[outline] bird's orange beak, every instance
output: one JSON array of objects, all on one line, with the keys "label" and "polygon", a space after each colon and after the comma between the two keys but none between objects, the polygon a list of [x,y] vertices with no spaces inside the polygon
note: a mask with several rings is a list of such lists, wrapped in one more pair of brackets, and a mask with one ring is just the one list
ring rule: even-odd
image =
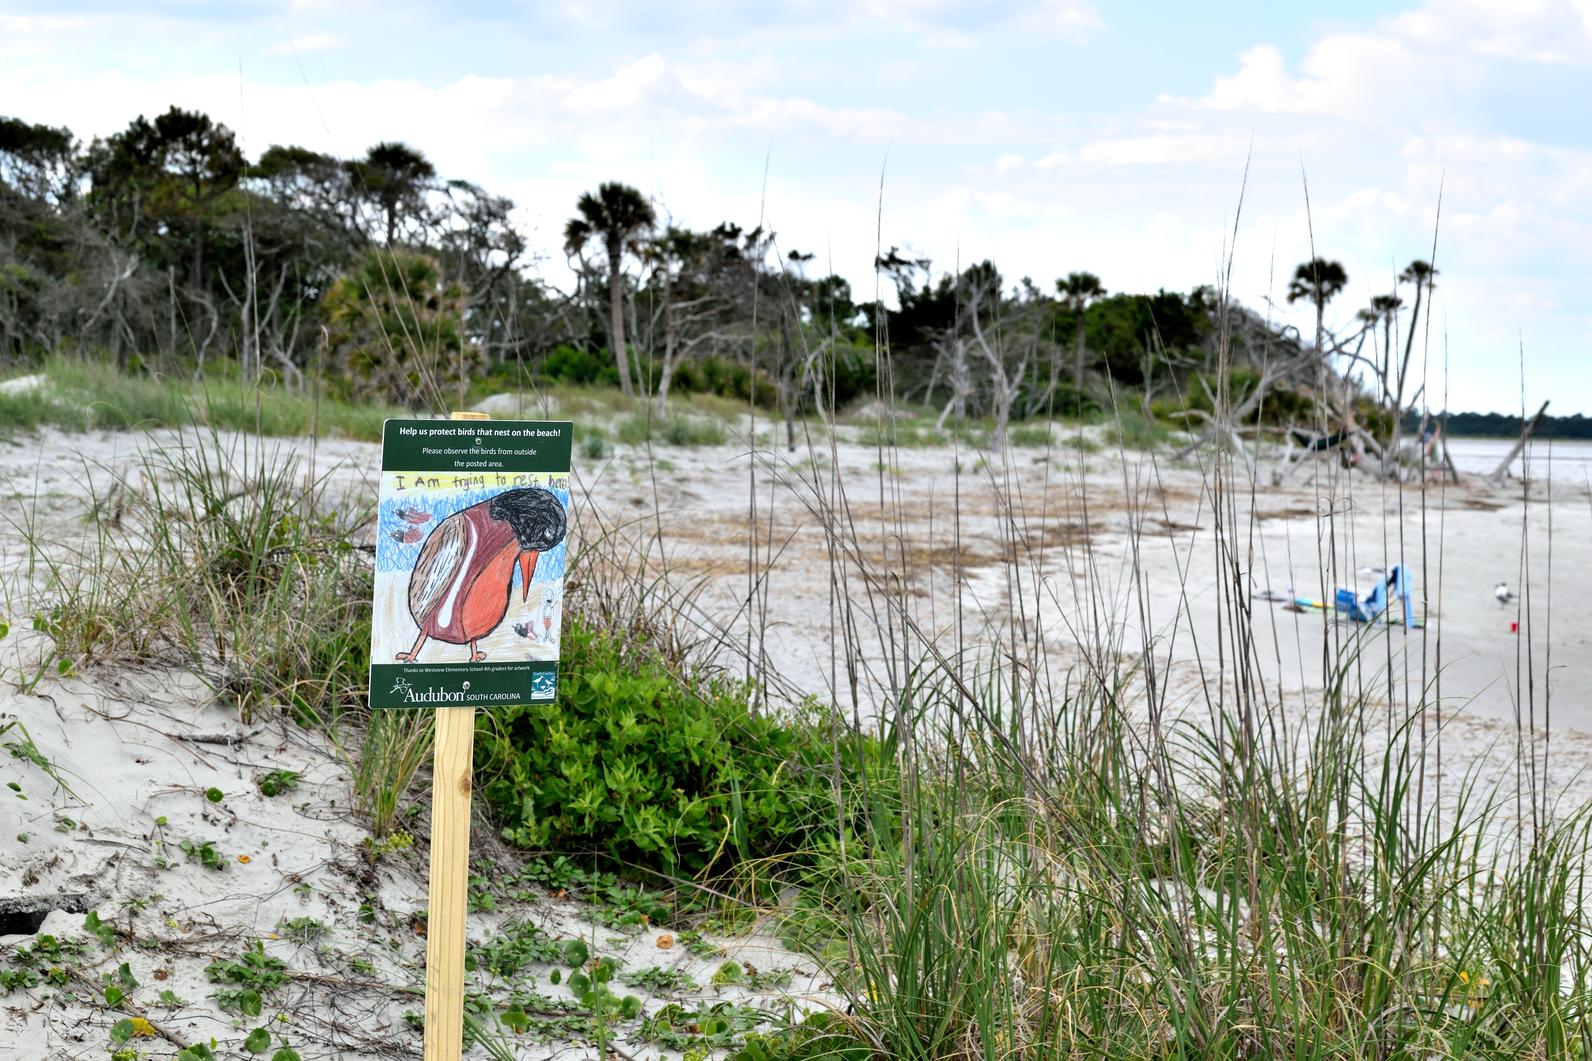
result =
[{"label": "bird's orange beak", "polygon": [[538,557],[538,551],[521,551],[518,558],[522,582],[522,602],[528,599],[528,594]]}]

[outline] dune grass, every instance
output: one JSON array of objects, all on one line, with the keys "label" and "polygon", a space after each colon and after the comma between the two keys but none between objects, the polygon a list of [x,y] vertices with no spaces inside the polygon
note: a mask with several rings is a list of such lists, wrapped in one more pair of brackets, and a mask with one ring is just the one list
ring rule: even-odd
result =
[{"label": "dune grass", "polygon": [[90,426],[108,429],[203,426],[281,437],[316,434],[370,441],[379,440],[384,418],[413,415],[400,407],[352,403],[328,395],[296,394],[274,385],[249,386],[229,375],[208,375],[195,382],[187,378],[123,375],[104,362],[55,357],[47,364],[45,374],[52,392],[61,403],[86,410]]},{"label": "dune grass", "polygon": [[[825,1040],[860,1057],[1156,1058],[1585,1057],[1592,1037],[1584,884],[1591,832],[1587,813],[1570,814],[1523,847],[1482,841],[1511,835],[1502,788],[1473,777],[1469,799],[1445,821],[1433,806],[1418,810],[1408,769],[1421,760],[1412,727],[1403,725],[1383,767],[1364,767],[1365,704],[1339,701],[1335,723],[1297,744],[1243,748],[1241,718],[1224,714],[1225,740],[1200,727],[1177,728],[1158,746],[1123,723],[1129,711],[1087,692],[1054,708],[1055,743],[1023,762],[989,733],[962,727],[923,735],[926,764],[915,779],[872,800],[898,804],[905,829],[862,837],[820,889],[836,946],[827,951],[849,1008],[843,1021],[824,1020]],[[802,1034],[782,1040],[794,1057]]]},{"label": "dune grass", "polygon": [[209,375],[198,379],[118,373],[113,366],[102,361],[56,356],[45,364],[41,386],[0,393],[0,429],[12,433],[50,427],[65,431],[206,427],[278,437],[313,435],[378,442],[385,418],[415,415],[397,406],[354,403],[328,395],[292,393],[274,384],[250,386],[229,375]]}]

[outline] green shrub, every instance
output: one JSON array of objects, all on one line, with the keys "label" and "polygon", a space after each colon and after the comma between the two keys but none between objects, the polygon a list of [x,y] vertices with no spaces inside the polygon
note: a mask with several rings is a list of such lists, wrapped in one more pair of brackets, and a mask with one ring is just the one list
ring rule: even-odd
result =
[{"label": "green shrub", "polygon": [[1048,422],[1015,426],[1010,429],[1008,437],[1011,446],[1020,448],[1048,448],[1053,440]]},{"label": "green shrub", "polygon": [[[679,394],[706,393],[745,402],[750,400],[760,407],[773,408],[777,406],[777,393],[773,383],[764,373],[757,373],[755,379],[751,370],[745,364],[722,358],[711,357],[684,361],[675,369],[670,392]],[[649,368],[643,367],[639,375],[648,391],[655,390]]]},{"label": "green shrub", "polygon": [[540,372],[548,381],[581,386],[594,384],[618,387],[618,375],[613,356],[603,351],[586,351],[567,346],[558,346],[543,359]]},{"label": "green shrub", "polygon": [[1081,418],[1094,416],[1102,411],[1098,401],[1087,392],[1079,389],[1072,382],[1063,380],[1058,382],[1047,404],[1047,409],[1055,415]]},{"label": "green shrub", "polygon": [[580,448],[581,455],[585,460],[599,461],[608,457],[609,449],[606,434],[598,425],[580,427],[582,437]]},{"label": "green shrub", "polygon": [[[533,849],[602,852],[623,863],[694,873],[713,867],[723,871],[736,862],[810,849],[836,826],[833,747],[828,731],[811,721],[782,719],[752,710],[745,686],[726,681],[697,681],[679,676],[642,648],[626,647],[617,637],[566,619],[560,689],[556,702],[505,709],[481,720],[476,764],[487,781],[482,792],[509,842]],[[846,788],[888,763],[878,743],[847,736],[838,742]]]}]

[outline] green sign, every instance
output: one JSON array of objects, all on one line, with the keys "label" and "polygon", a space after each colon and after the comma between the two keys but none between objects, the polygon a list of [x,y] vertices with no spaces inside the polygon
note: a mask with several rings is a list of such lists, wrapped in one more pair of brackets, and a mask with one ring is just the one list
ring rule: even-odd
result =
[{"label": "green sign", "polygon": [[459,706],[491,707],[549,701],[555,697],[566,554],[573,424],[567,422],[389,420],[384,425],[375,576],[370,697],[372,708]]}]

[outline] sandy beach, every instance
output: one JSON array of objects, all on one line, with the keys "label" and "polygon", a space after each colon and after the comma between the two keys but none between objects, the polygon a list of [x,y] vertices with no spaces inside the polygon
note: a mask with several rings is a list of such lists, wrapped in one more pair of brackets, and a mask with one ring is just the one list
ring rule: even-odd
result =
[{"label": "sandy beach", "polygon": [[[746,670],[746,646],[798,694],[827,697],[839,668],[831,568],[843,558],[862,561],[876,580],[899,582],[900,607],[943,649],[987,650],[1009,638],[1014,620],[1063,666],[1080,644],[1112,643],[1119,654],[1138,654],[1147,643],[1174,666],[1195,666],[1237,584],[1255,618],[1256,649],[1280,691],[1295,693],[1322,687],[1321,645],[1358,637],[1367,693],[1392,685],[1394,702],[1407,702],[1440,676],[1442,701],[1491,721],[1513,721],[1517,703],[1564,732],[1592,731],[1592,706],[1571,695],[1592,669],[1592,626],[1578,604],[1592,594],[1592,495],[1579,474],[1491,485],[1470,473],[1458,484],[1388,485],[1323,464],[1278,487],[1250,479],[1241,464],[1219,498],[1210,487],[1210,458],[1179,462],[1137,452],[1013,449],[1005,466],[992,470],[977,451],[936,448],[880,449],[846,440],[831,447],[816,441],[795,454],[733,446],[659,449],[656,467],[635,447],[576,464],[578,529],[616,528],[635,562],[648,564],[695,602],[682,615],[720,633],[719,665]],[[150,444],[213,444],[163,431],[147,436],[107,432],[14,442],[0,450],[0,487],[11,516],[0,546],[0,569],[15,577],[24,564],[23,525],[47,541],[81,526],[92,491],[103,499],[147,482],[140,455]],[[223,438],[235,461],[290,461],[349,507],[372,504],[378,446],[348,441]],[[1319,611],[1293,612],[1282,598],[1322,599],[1342,585],[1363,594],[1395,563],[1407,567],[1419,629],[1397,623],[1351,624]],[[855,557],[844,557],[823,525],[837,511]],[[859,602],[868,598],[865,578],[847,587]],[[1518,598],[1505,605],[1493,593],[1500,582]],[[887,683],[874,657],[864,671]]]}]

